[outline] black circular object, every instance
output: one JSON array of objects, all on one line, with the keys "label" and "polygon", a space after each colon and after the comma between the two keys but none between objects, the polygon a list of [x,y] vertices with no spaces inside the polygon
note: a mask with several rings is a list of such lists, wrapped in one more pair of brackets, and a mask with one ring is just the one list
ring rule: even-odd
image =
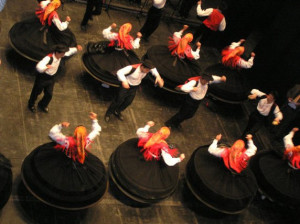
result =
[{"label": "black circular object", "polygon": [[43,58],[48,54],[53,52],[54,45],[58,44],[62,44],[71,47],[77,47],[76,39],[74,35],[69,28],[63,31],[58,30],[58,28],[53,24],[49,26],[48,31],[45,26],[44,28],[37,17],[35,17],[17,23],[13,25],[9,32],[9,40],[11,45],[19,54],[28,59],[34,61],[39,61]]},{"label": "black circular object", "polygon": [[0,195],[0,209],[2,209],[7,202],[10,196],[12,189],[12,173],[10,161],[6,158],[0,153]]},{"label": "black circular object", "polygon": [[164,163],[163,159],[150,161],[146,161],[137,146],[138,138],[134,138],[128,140],[120,145],[119,145],[110,158],[109,165],[109,172],[112,179],[119,189],[130,198],[141,203],[154,203],[164,199],[171,195],[175,191],[179,178],[179,168],[178,164],[174,166],[168,166]]},{"label": "black circular object", "polygon": [[107,173],[104,165],[97,157],[90,153],[86,157],[84,164],[74,161],[68,157],[62,152],[53,147],[57,144],[52,142],[40,146],[33,150],[25,159],[22,165],[22,179],[27,189],[37,198],[48,205],[58,208],[69,210],[75,210],[84,209],[97,203],[102,197],[106,191],[108,186]]},{"label": "black circular object", "polygon": [[85,68],[88,73],[93,77],[99,81],[107,84],[113,86],[118,87],[121,83],[116,76],[116,72],[120,69],[125,67],[129,65],[137,64],[141,63],[140,60],[133,50],[118,50],[113,47],[108,47],[109,41],[101,41],[97,43],[88,43],[87,48],[87,52],[82,56],[82,60]]},{"label": "black circular object", "polygon": [[241,212],[249,206],[257,191],[257,185],[255,177],[250,169],[246,169],[239,174],[232,172],[226,168],[221,158],[216,157],[208,152],[208,147],[200,147],[195,150],[187,164],[186,169],[186,178],[188,187],[196,198],[207,206],[217,211],[228,214],[236,214]]},{"label": "black circular object", "polygon": [[298,207],[300,206],[300,169],[294,169],[288,164],[288,160],[283,160],[283,158],[278,156],[274,151],[269,150],[265,150],[260,152],[256,155],[251,162],[251,167],[256,177],[258,184],[259,188],[262,192],[264,194],[272,200],[276,202],[285,206]]},{"label": "black circular object", "polygon": [[[182,59],[176,56],[171,55],[171,53],[166,45],[156,45],[151,47],[150,47],[146,53],[142,58],[151,60],[161,76],[163,78],[165,83],[163,88],[169,91],[182,94],[184,92],[176,90],[176,87],[185,83],[190,77],[199,76],[201,73],[201,68],[198,60],[190,60],[186,58]],[[150,76],[152,81],[156,80]]]}]

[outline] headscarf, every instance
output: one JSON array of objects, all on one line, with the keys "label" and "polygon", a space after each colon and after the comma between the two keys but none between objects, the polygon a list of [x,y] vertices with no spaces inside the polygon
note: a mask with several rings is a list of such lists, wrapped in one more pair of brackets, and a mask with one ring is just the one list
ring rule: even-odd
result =
[{"label": "headscarf", "polygon": [[284,159],[288,158],[292,166],[298,169],[300,169],[300,145],[296,146],[286,149],[284,153]]},{"label": "headscarf", "polygon": [[[60,7],[61,3],[61,1],[59,0],[52,0],[46,7],[43,11],[43,9],[38,9],[36,12],[36,14],[40,20],[40,23],[41,21],[42,25],[45,25],[46,22],[45,22],[48,18],[48,25],[51,25],[51,21],[49,21],[49,19],[51,20],[53,16],[53,15],[51,16],[52,13]],[[51,18],[49,17],[50,15],[51,17]]]},{"label": "headscarf", "polygon": [[[124,49],[131,50],[133,48],[131,42],[132,38],[133,39],[129,34],[132,28],[132,24],[130,23],[125,23],[120,27],[117,38],[118,43],[117,44],[118,47]],[[112,40],[108,46],[115,46],[116,44],[114,40]]]},{"label": "headscarf", "polygon": [[175,43],[174,39],[171,37],[169,37],[169,45],[168,47],[171,52],[172,55],[178,55],[180,57],[184,57],[185,55],[185,51],[189,44],[193,39],[193,34],[191,33],[187,33],[184,37],[180,39],[178,43]]},{"label": "headscarf", "polygon": [[222,50],[222,62],[225,66],[234,68],[236,67],[239,60],[240,60],[240,56],[244,53],[245,49],[244,46],[240,46],[233,49],[231,49],[228,47]]},{"label": "headscarf", "polygon": [[177,149],[170,149],[166,141],[165,140],[170,134],[170,129],[167,127],[163,127],[155,133],[150,135],[149,134],[150,138],[146,138],[142,139],[139,140],[138,145],[139,147],[143,147],[141,150],[146,161],[155,159],[159,161],[161,154],[162,147],[168,150],[168,152],[171,156],[175,156],[179,153]]},{"label": "headscarf", "polygon": [[74,134],[74,138],[76,142],[77,150],[77,159],[80,163],[84,163],[85,157],[85,151],[86,141],[87,131],[85,127],[83,126],[79,126],[75,129]]}]

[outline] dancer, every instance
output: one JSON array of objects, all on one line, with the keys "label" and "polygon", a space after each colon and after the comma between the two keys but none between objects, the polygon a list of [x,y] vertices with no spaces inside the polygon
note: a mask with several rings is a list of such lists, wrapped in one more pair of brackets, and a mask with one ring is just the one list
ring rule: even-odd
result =
[{"label": "dancer", "polygon": [[138,49],[140,46],[140,39],[142,35],[139,31],[135,40],[130,34],[132,27],[131,23],[126,23],[121,26],[118,32],[112,32],[112,28],[116,28],[116,24],[114,23],[107,28],[102,31],[103,36],[111,42],[101,41],[97,43],[88,43],[87,48],[87,53],[84,54],[82,58],[86,69],[88,73],[98,80],[107,84],[114,86],[119,86],[120,84],[116,76],[116,72],[120,69],[127,66],[132,64],[136,64],[140,63],[138,56],[134,53],[133,49]]},{"label": "dancer", "polygon": [[44,92],[43,98],[39,101],[38,106],[43,112],[47,113],[49,112],[48,105],[52,98],[55,81],[56,75],[60,66],[61,60],[64,56],[69,56],[77,52],[77,48],[69,48],[64,45],[56,45],[53,53],[49,54],[42,59],[36,66],[37,73],[33,88],[28,102],[28,107],[31,112],[35,113],[36,111],[35,102],[40,94]]},{"label": "dancer", "polygon": [[150,72],[155,76],[155,84],[158,84],[159,87],[162,88],[164,84],[164,80],[160,76],[156,68],[155,68],[150,60],[146,59],[142,64],[130,65],[123,68],[117,71],[117,75],[119,80],[121,81],[122,85],[119,89],[118,93],[112,102],[105,115],[105,121],[108,123],[113,113],[119,120],[123,121],[124,119],[122,112],[124,110],[132,103],[136,94],[137,89],[141,82],[144,77]]},{"label": "dancer", "polygon": [[247,61],[242,58],[241,57],[245,50],[244,46],[239,46],[246,41],[244,40],[246,39],[242,39],[238,42],[232,42],[231,45],[222,50],[222,64],[227,67],[233,68],[243,68],[248,69],[252,67],[255,55],[254,51],[253,53],[252,51],[251,56]]},{"label": "dancer", "polygon": [[153,121],[148,121],[146,125],[137,130],[137,134],[138,138],[130,139],[118,146],[118,147],[112,155],[109,162],[110,170],[110,174],[113,180],[122,191],[131,198],[142,203],[152,203],[164,199],[173,193],[177,185],[179,176],[179,168],[177,164],[185,158],[184,154],[182,154],[177,158],[178,150],[169,146],[166,140],[170,134],[170,129],[166,127],[162,127],[155,133],[150,133],[149,128],[155,125]]},{"label": "dancer", "polygon": [[224,31],[226,27],[226,21],[224,16],[220,10],[212,8],[208,8],[204,10],[202,8],[202,0],[198,1],[197,11],[197,15],[200,17],[207,17],[196,31],[194,34],[194,43],[197,43],[195,42],[200,40],[203,35],[205,35],[209,32]]},{"label": "dancer", "polygon": [[140,30],[141,35],[142,33],[142,38],[147,41],[148,41],[149,36],[156,30],[159,25],[162,15],[163,9],[166,3],[166,0],[153,0],[153,4],[151,8],[148,11],[146,20],[143,26]]},{"label": "dancer", "polygon": [[87,30],[87,26],[88,20],[93,20],[93,15],[100,15],[102,10],[103,3],[102,0],[87,0],[86,10],[83,18],[81,24],[81,29],[82,31],[86,31]]},{"label": "dancer", "polygon": [[59,17],[57,11],[61,5],[61,0],[54,0],[50,1],[48,0],[46,1],[40,1],[40,7],[36,11],[37,18],[30,19],[19,22],[14,25],[9,32],[10,42],[13,48],[19,53],[23,56],[31,60],[36,61],[40,60],[54,48],[52,47],[58,44],[63,44],[68,47],[71,48],[75,47],[79,49],[83,48],[79,45],[77,45],[76,39],[73,33],[68,28],[69,23],[72,19],[68,16],[66,17],[66,21],[62,22]]},{"label": "dancer", "polygon": [[232,146],[218,145],[218,143],[221,139],[222,135],[218,134],[209,147],[205,146],[199,147],[193,154],[187,165],[187,181],[188,185],[195,197],[209,207],[220,212],[228,214],[236,214],[241,212],[249,206],[256,194],[257,188],[257,184],[254,176],[250,169],[247,168],[249,159],[256,154],[257,149],[252,140],[252,135],[247,135],[248,145],[247,150],[245,147],[245,142],[242,140],[237,140]]},{"label": "dancer", "polygon": [[96,137],[100,134],[101,128],[97,120],[97,114],[91,112],[89,116],[92,122],[92,131],[88,134],[86,128],[81,125],[76,127],[73,136],[66,136],[62,133],[62,129],[67,127],[71,124],[68,122],[64,122],[54,125],[51,129],[49,135],[54,142],[45,144],[38,147],[29,154],[25,159],[22,166],[22,178],[25,185],[33,195],[43,202],[54,207],[58,208],[75,210],[89,207],[99,201],[107,189],[107,178],[104,164],[98,158],[88,151],[90,145]]},{"label": "dancer", "polygon": [[177,113],[167,121],[165,123],[166,126],[176,128],[180,128],[180,124],[185,120],[192,118],[195,114],[202,100],[205,96],[208,89],[208,84],[223,82],[226,82],[226,77],[224,76],[221,77],[213,75],[213,76],[203,73],[201,76],[195,77],[190,78],[184,85],[180,85],[179,87],[181,91],[188,93],[185,100],[178,113]]},{"label": "dancer", "polygon": [[283,138],[284,146],[282,151],[271,149],[273,150],[264,150],[258,153],[251,162],[251,168],[255,174],[260,190],[263,195],[262,198],[266,197],[272,201],[284,206],[288,206],[294,208],[298,208],[300,204],[300,145],[295,146],[293,142],[293,138],[295,134],[299,129],[295,127],[290,132],[290,133]]},{"label": "dancer", "polygon": [[151,60],[158,71],[162,76],[165,80],[165,88],[172,91],[175,91],[176,86],[182,83],[189,78],[193,76],[199,75],[201,68],[198,60],[200,57],[200,52],[201,44],[199,41],[197,44],[197,48],[195,51],[191,48],[190,43],[193,39],[193,35],[190,33],[185,34],[182,38],[183,33],[188,29],[188,25],[184,25],[180,31],[174,33],[172,38],[170,38],[169,45],[170,46],[158,45],[150,47],[144,57]]},{"label": "dancer", "polygon": [[274,125],[278,125],[283,118],[283,116],[279,108],[275,102],[277,97],[277,92],[273,91],[268,94],[266,94],[262,92],[257,89],[252,89],[251,91],[251,95],[248,96],[249,99],[253,100],[258,98],[258,102],[256,110],[251,113],[249,119],[248,123],[242,135],[243,136],[244,136],[248,133],[253,134],[255,133],[265,124],[270,113],[271,112],[273,113],[275,117],[272,123]]}]

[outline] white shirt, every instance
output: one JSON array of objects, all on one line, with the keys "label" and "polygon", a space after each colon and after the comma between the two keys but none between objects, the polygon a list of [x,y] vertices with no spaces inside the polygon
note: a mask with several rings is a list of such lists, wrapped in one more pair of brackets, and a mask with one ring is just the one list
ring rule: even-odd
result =
[{"label": "white shirt", "polygon": [[[222,157],[222,154],[225,149],[226,148],[219,148],[217,144],[218,142],[218,140],[216,139],[214,139],[212,144],[209,146],[208,151],[211,154],[217,157]],[[245,154],[249,157],[250,157],[256,154],[257,148],[254,144],[252,139],[248,140],[248,146],[246,152],[245,150]]]},{"label": "white shirt", "polygon": [[[162,148],[161,150],[161,154],[164,161],[168,166],[173,166],[180,162],[181,162],[181,160],[178,156],[178,158],[173,158],[167,151],[167,149]],[[149,125],[145,125],[145,126],[138,129],[136,133],[139,139],[140,138],[144,138],[148,136],[148,132],[150,127]]]},{"label": "white shirt", "polygon": [[[68,137],[66,136],[61,132],[63,127],[61,124],[55,124],[51,129],[49,133],[49,137],[54,141],[61,145],[63,145],[67,148],[69,148],[69,144]],[[89,134],[86,139],[86,148],[90,145],[94,138],[95,139],[99,134],[100,136],[101,127],[98,123],[98,121],[96,120],[92,120],[92,130]]]},{"label": "white shirt", "polygon": [[[118,36],[118,33],[114,32],[111,32],[111,26],[109,26],[109,27],[103,30],[102,33],[104,37],[105,38],[111,41],[113,40],[117,40]],[[137,37],[135,40],[131,40],[131,44],[133,48],[134,49],[138,49],[140,46],[140,38]],[[116,47],[116,49],[120,49],[118,48]]]},{"label": "white shirt", "polygon": [[[213,12],[213,8],[208,8],[204,10],[202,9],[201,4],[198,4],[196,11],[197,9],[197,15],[201,17],[206,16],[212,15],[210,14]],[[224,31],[226,27],[226,23],[225,16],[220,23],[219,26],[219,31]]]},{"label": "white shirt", "polygon": [[43,9],[45,9],[47,5],[52,1],[48,0],[44,0],[46,1],[41,1],[40,3],[40,7]]},{"label": "white shirt", "polygon": [[[208,84],[216,83],[218,83],[221,81],[221,77],[213,75],[214,76],[212,76],[214,80],[209,82],[209,83],[205,85],[203,85],[198,81],[192,80],[187,83],[183,85],[182,84],[181,90],[184,92],[189,93],[190,97],[196,100],[202,100],[205,96],[208,88]],[[193,91],[195,86],[196,88],[197,86],[197,91]]]},{"label": "white shirt", "polygon": [[153,6],[158,9],[160,9],[164,7],[166,2],[166,0],[153,0]]},{"label": "white shirt", "polygon": [[[238,67],[245,68],[245,69],[250,68],[253,66],[254,56],[252,56],[247,60],[249,61],[247,61],[242,58],[241,57],[237,64]],[[240,46],[241,44],[240,40],[239,42],[232,42],[230,46],[228,47],[231,49],[235,49],[235,48]]]},{"label": "white shirt", "polygon": [[[56,74],[57,71],[60,64],[61,59],[62,58],[58,59],[55,57],[55,53],[52,53],[53,61],[50,68],[47,67],[48,64],[50,60],[50,57],[48,56],[44,57],[41,61],[40,60],[36,66],[37,71],[40,73],[45,73],[51,76]],[[75,47],[71,47],[73,48],[69,48],[69,51],[65,53],[65,56],[69,56],[74,54],[77,52],[77,48]]]},{"label": "white shirt", "polygon": [[[178,32],[174,32],[173,37],[174,42],[177,44],[180,40],[182,36],[183,32],[184,31],[180,31]],[[200,58],[200,48],[197,48],[194,52],[191,48],[191,53],[194,59],[196,60]]]},{"label": "white shirt", "polygon": [[[140,66],[136,68],[136,69],[132,74],[125,76],[127,74],[131,71],[133,67],[130,65],[129,65],[117,71],[117,75],[118,79],[122,82],[127,80],[128,83],[132,86],[136,86],[140,84],[142,80],[142,79],[148,74],[141,71]],[[150,70],[151,74],[157,78],[157,77],[161,77],[160,76],[156,68],[154,68]]]},{"label": "white shirt", "polygon": [[[274,103],[275,102],[269,103],[267,102],[267,98],[266,98],[259,100],[257,107],[257,109],[260,114],[264,116],[268,116],[272,107]],[[282,120],[283,116],[278,106],[276,106],[273,112],[276,118],[279,118],[277,119]],[[259,97],[266,95],[266,94],[262,92],[257,89],[252,89],[251,92],[251,94],[255,94]]]},{"label": "white shirt", "polygon": [[288,135],[286,135],[283,139],[286,150],[287,149],[294,147],[294,143],[293,143],[292,139],[294,136],[294,132],[292,131],[290,131]]}]

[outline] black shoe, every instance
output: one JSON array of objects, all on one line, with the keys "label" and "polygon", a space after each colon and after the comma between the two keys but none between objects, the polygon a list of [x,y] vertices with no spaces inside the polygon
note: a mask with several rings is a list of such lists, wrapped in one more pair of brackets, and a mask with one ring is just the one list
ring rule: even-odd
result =
[{"label": "black shoe", "polygon": [[119,112],[115,111],[114,114],[119,120],[123,121],[124,119],[123,114],[122,116],[121,112]]},{"label": "black shoe", "polygon": [[50,112],[49,111],[48,107],[44,107],[39,104],[38,105],[39,109],[44,112],[46,113]]},{"label": "black shoe", "polygon": [[109,122],[110,118],[111,118],[111,114],[105,114],[104,120],[107,122]]},{"label": "black shoe", "polygon": [[36,108],[37,107],[33,106],[28,105],[28,109],[33,113],[36,113]]},{"label": "black shoe", "polygon": [[101,13],[101,11],[94,11],[93,10],[92,15],[100,15]]},{"label": "black shoe", "polygon": [[81,25],[81,30],[83,31],[87,31],[87,26],[85,25]]}]

